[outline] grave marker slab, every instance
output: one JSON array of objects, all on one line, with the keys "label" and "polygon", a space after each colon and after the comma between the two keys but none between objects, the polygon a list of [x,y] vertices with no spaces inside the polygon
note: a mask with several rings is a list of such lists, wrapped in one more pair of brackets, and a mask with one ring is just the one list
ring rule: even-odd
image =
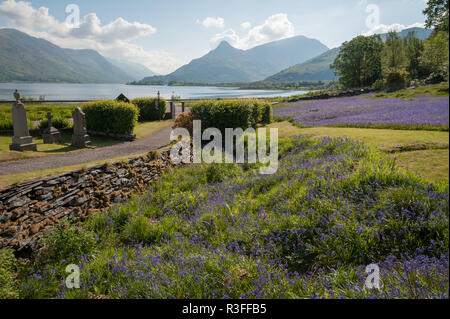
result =
[{"label": "grave marker slab", "polygon": [[13,93],[16,100],[13,104],[12,109],[12,116],[14,132],[14,135],[12,139],[12,143],[10,146],[10,150],[17,151],[37,151],[37,145],[33,142],[29,132],[27,116],[26,111],[24,104],[20,100],[20,94],[17,90]]},{"label": "grave marker slab", "polygon": [[72,139],[72,144],[75,148],[76,147],[84,148],[91,144],[89,137],[87,133],[85,115],[79,107],[78,107],[72,112],[73,118],[73,129],[74,133]]}]

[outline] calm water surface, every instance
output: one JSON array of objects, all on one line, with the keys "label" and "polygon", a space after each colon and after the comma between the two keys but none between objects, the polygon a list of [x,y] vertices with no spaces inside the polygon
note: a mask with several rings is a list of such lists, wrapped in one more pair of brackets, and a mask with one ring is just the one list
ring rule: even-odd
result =
[{"label": "calm water surface", "polygon": [[45,96],[45,100],[85,100],[108,99],[115,99],[118,95],[122,93],[129,98],[155,96],[159,90],[162,97],[169,99],[174,95],[180,96],[183,99],[224,98],[274,97],[283,96],[289,96],[307,93],[307,91],[258,90],[240,90],[236,88],[204,87],[180,87],[158,86],[132,86],[121,84],[73,84],[51,83],[0,83],[0,100],[13,100],[13,92],[17,88],[24,97],[37,99],[41,96]]}]

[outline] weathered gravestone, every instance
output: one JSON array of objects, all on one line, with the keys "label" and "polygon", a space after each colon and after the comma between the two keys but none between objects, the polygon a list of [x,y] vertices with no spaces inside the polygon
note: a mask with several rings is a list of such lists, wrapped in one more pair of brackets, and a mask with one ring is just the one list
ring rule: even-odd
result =
[{"label": "weathered gravestone", "polygon": [[52,121],[53,117],[49,111],[47,114],[48,124],[48,128],[45,129],[43,133],[43,139],[45,144],[61,143],[61,133],[57,129],[53,127]]},{"label": "weathered gravestone", "polygon": [[12,139],[12,143],[10,146],[10,150],[19,151],[37,151],[37,146],[33,142],[29,132],[28,123],[25,106],[20,100],[20,94],[17,90],[13,93],[16,100],[13,104],[12,109],[12,117],[13,123],[14,135]]},{"label": "weathered gravestone", "polygon": [[87,133],[85,117],[85,115],[79,107],[78,107],[72,112],[73,118],[73,131],[74,133],[72,139],[72,146],[77,147],[83,148],[88,146],[91,143],[89,139],[89,135]]}]

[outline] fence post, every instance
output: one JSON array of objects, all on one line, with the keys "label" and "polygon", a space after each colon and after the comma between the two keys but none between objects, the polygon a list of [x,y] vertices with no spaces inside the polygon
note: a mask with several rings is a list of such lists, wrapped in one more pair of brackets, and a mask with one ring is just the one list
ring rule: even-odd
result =
[{"label": "fence post", "polygon": [[182,102],[182,113],[186,112],[185,111],[185,102]]},{"label": "fence post", "polygon": [[177,118],[176,117],[175,106],[174,102],[171,101],[170,103],[171,117],[173,119]]}]

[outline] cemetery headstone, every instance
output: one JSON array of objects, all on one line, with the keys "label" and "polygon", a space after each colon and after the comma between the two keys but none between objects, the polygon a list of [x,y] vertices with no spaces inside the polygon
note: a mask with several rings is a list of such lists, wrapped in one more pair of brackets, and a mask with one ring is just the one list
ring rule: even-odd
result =
[{"label": "cemetery headstone", "polygon": [[89,136],[87,133],[85,115],[79,107],[78,107],[72,112],[73,118],[73,131],[74,133],[72,139],[72,144],[74,147],[78,147],[82,148],[86,147],[91,144],[90,139],[89,141]]},{"label": "cemetery headstone", "polygon": [[51,112],[48,112],[46,118],[47,116],[48,122],[48,128],[45,129],[43,133],[43,139],[45,144],[61,143],[61,133],[57,129],[53,127],[52,119],[53,119]]},{"label": "cemetery headstone", "polygon": [[10,146],[10,150],[19,151],[37,151],[37,145],[33,142],[29,132],[27,116],[25,106],[21,101],[21,97],[19,92],[15,89],[14,96],[16,100],[13,104],[12,109],[12,117],[13,123],[14,135],[12,139],[12,143]]}]

